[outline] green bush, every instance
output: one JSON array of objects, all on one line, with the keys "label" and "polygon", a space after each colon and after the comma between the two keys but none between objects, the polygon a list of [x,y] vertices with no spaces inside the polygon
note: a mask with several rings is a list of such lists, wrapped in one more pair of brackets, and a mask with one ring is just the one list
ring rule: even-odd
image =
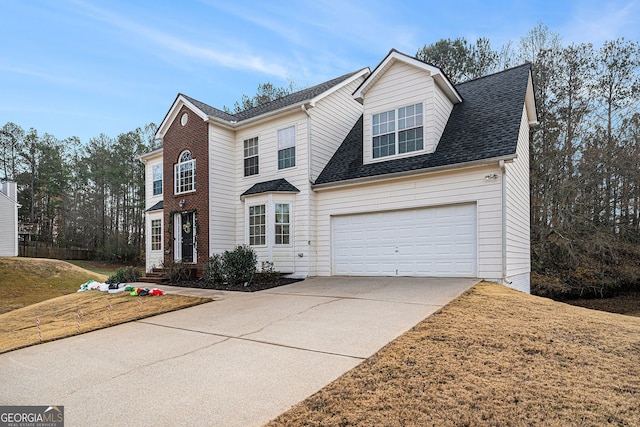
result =
[{"label": "green bush", "polygon": [[208,259],[204,266],[204,272],[203,279],[210,283],[224,283],[223,268],[223,256],[220,254],[215,254]]},{"label": "green bush", "polygon": [[231,284],[250,284],[256,271],[257,257],[253,249],[245,245],[239,245],[232,251],[225,251],[222,255],[222,264],[221,269],[224,280]]},{"label": "green bush", "polygon": [[162,263],[162,267],[165,273],[165,277],[169,280],[170,283],[175,283],[188,280],[190,279],[191,272],[189,268],[184,264],[180,261],[170,260],[166,260]]},{"label": "green bush", "polygon": [[270,261],[265,261],[261,263],[261,270],[255,274],[255,282],[266,285],[273,285],[277,283],[280,277],[280,273],[274,269],[274,263]]},{"label": "green bush", "polygon": [[110,284],[119,283],[129,283],[138,281],[141,275],[140,271],[134,267],[123,267],[125,268],[120,268],[112,275],[107,279],[106,283]]}]

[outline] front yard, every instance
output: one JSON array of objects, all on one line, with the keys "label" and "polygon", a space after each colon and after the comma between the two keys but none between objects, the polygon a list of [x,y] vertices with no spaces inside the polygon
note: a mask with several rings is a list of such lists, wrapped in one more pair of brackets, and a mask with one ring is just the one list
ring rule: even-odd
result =
[{"label": "front yard", "polygon": [[409,425],[432,426],[598,426],[603,425],[640,426],[640,318],[585,309],[521,293],[499,285],[483,283],[477,286],[391,343],[357,367],[271,422],[269,426],[305,425],[310,426],[404,426]]}]

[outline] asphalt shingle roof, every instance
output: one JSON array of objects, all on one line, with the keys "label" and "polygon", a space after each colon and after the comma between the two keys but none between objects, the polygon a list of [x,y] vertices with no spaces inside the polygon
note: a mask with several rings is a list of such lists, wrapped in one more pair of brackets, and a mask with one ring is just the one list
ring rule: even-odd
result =
[{"label": "asphalt shingle roof", "polygon": [[310,100],[339,84],[362,70],[358,70],[314,86],[288,95],[268,103],[234,114],[230,114],[218,109],[183,94],[182,95],[207,115],[219,118],[231,122],[240,122],[269,112],[278,110],[285,107]]},{"label": "asphalt shingle roof", "polygon": [[255,184],[243,193],[242,193],[241,197],[246,196],[270,192],[297,192],[301,191],[291,184],[290,184],[285,178],[278,179]]},{"label": "asphalt shingle roof", "polygon": [[316,181],[315,185],[403,172],[417,171],[515,154],[529,77],[530,64],[524,65],[457,85],[456,88],[464,100],[454,106],[442,136],[435,152],[406,158],[396,159],[363,165],[363,118],[359,119]]},{"label": "asphalt shingle roof", "polygon": [[145,212],[149,212],[163,209],[163,201],[159,201],[151,207],[149,209],[145,210]]}]

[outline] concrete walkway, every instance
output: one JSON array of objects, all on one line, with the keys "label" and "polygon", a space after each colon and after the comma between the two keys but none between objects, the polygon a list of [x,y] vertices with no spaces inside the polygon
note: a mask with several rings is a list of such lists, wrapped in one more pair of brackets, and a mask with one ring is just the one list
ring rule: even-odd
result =
[{"label": "concrete walkway", "polygon": [[364,278],[315,278],[261,292],[245,293],[168,288],[170,292],[213,296],[214,302],[0,355],[0,405],[64,405],[66,426],[174,426],[179,425],[244,426],[261,425],[310,395],[363,361],[389,342],[478,282],[473,279]]}]

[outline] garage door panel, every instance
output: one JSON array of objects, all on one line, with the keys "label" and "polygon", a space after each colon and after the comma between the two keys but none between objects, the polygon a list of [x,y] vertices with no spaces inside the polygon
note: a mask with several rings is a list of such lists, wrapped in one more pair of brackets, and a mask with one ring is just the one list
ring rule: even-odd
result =
[{"label": "garage door panel", "polygon": [[462,205],[387,212],[371,213],[336,217],[332,218],[332,226],[333,262],[334,274],[357,275],[405,275],[428,276],[458,276],[475,277],[477,269],[476,204]]}]

